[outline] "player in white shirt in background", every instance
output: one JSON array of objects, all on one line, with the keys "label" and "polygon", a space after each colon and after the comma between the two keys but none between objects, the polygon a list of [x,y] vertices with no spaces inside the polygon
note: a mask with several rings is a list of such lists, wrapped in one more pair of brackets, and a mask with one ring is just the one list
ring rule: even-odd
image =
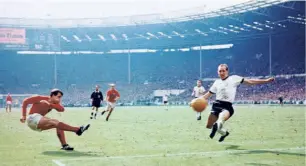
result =
[{"label": "player in white shirt in background", "polygon": [[[163,102],[164,106],[169,106],[168,105],[168,97],[169,96],[165,95],[163,97]],[[165,111],[166,110],[168,110],[168,107],[166,107]]]},{"label": "player in white shirt in background", "polygon": [[[202,97],[205,93],[205,89],[202,85],[202,81],[201,80],[197,80],[197,84],[193,89],[192,95],[191,96],[195,98],[197,98]],[[201,112],[197,112],[196,114],[197,120],[201,120]]]},{"label": "player in white shirt in background", "polygon": [[220,78],[215,81],[208,92],[203,96],[206,100],[214,94],[216,94],[216,101],[213,103],[211,113],[208,118],[206,127],[211,130],[210,138],[212,139],[215,136],[216,132],[220,133],[221,135],[219,142],[221,142],[230,134],[224,127],[224,123],[234,114],[234,110],[231,104],[234,102],[237,88],[240,84],[254,85],[268,83],[275,81],[273,77],[266,79],[248,79],[235,75],[229,76],[228,66],[225,64],[220,64],[218,67],[218,74]]}]

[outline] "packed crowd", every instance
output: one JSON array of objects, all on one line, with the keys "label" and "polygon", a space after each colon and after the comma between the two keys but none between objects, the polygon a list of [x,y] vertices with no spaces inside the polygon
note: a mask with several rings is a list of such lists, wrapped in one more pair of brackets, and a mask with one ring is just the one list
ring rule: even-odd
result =
[{"label": "packed crowd", "polygon": [[[163,89],[185,89],[186,91],[178,96],[170,96],[170,100],[181,101],[189,100],[191,90],[197,79],[204,78],[217,78],[217,66],[222,63],[228,64],[230,68],[230,74],[235,74],[248,77],[257,76],[265,76],[270,75],[268,40],[264,39],[258,39],[249,41],[233,42],[234,46],[228,49],[206,50],[202,50],[201,59],[199,51],[190,51],[184,52],[180,51],[170,52],[140,53],[133,53],[130,57],[130,71],[129,68],[128,54],[78,55],[20,55],[15,52],[0,52],[0,94],[4,94],[9,92],[13,94],[47,94],[50,89],[54,87],[62,89],[65,93],[65,103],[82,104],[89,103],[88,97],[96,84],[101,85],[103,91],[107,91],[107,83],[117,83],[117,88],[122,94],[121,102],[128,102],[142,100],[154,100],[152,94],[154,90]],[[271,65],[271,75],[288,74],[296,74],[305,73],[305,66],[304,41],[292,37],[285,40],[275,39],[272,46],[273,50]],[[305,99],[305,77],[295,77],[291,78],[281,78],[272,84],[249,87],[242,85],[238,91],[237,99],[242,100],[251,100],[276,99],[281,96],[287,99]],[[211,83],[205,81],[203,86],[207,89]]]},{"label": "packed crowd", "polygon": [[[271,84],[259,85],[256,86],[240,85],[237,92],[236,99],[242,101],[255,101],[272,100],[276,100],[280,97],[287,101],[304,101],[306,98],[305,93],[305,77],[292,77],[290,78],[277,78],[276,81]],[[172,84],[168,84],[168,82],[162,83],[131,84],[125,83],[117,83],[116,87],[120,92],[122,97],[121,98],[120,103],[135,103],[138,101],[145,101],[154,103],[155,99],[153,94],[154,90],[184,89],[185,91],[179,95],[169,95],[169,101],[174,102],[187,102],[192,99],[191,95],[193,86],[195,86],[196,80],[191,80],[187,82],[173,82]],[[83,87],[76,85],[70,85],[70,86],[60,88],[64,91],[65,95],[62,102],[66,105],[77,106],[82,106],[90,104],[90,95],[93,90],[94,86]],[[42,89],[38,87],[29,88],[33,94],[43,94],[48,95],[49,88]],[[207,91],[211,85],[212,85],[213,81],[204,81],[203,85]],[[108,86],[105,82],[104,84],[100,84],[101,90],[104,94],[107,90]],[[16,103],[21,103],[21,101],[24,97],[19,97],[14,99],[20,100]],[[20,92],[28,93],[27,89],[22,89],[24,90]],[[17,90],[21,90],[20,88]]]}]

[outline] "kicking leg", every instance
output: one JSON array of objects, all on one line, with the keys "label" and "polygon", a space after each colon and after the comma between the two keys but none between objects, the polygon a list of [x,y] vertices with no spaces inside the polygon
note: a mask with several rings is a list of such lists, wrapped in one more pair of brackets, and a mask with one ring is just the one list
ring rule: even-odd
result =
[{"label": "kicking leg", "polygon": [[61,129],[59,130],[74,132],[78,135],[82,135],[83,132],[87,130],[90,126],[89,124],[85,126],[78,127],[74,127],[59,121],[55,119],[45,118],[47,117],[42,117],[39,122],[37,126],[38,129],[44,130],[48,130],[54,128]]},{"label": "kicking leg", "polygon": [[221,135],[220,140],[219,138],[219,142],[225,141],[224,140],[229,134],[229,132],[223,127],[225,122],[226,121],[231,117],[230,112],[226,110],[223,110],[219,115],[219,117],[216,123],[216,125],[218,129],[218,133],[222,134]]},{"label": "kicking leg", "polygon": [[219,142],[223,142],[225,138],[229,135],[229,132],[224,128],[223,128],[218,131],[221,135],[222,135],[219,140]]},{"label": "kicking leg", "polygon": [[40,121],[39,122],[37,127],[42,130],[48,130],[50,129],[57,128],[61,130],[67,131],[76,132],[79,130],[79,127],[73,127],[61,122],[59,122],[59,121],[55,119],[51,119],[46,117],[42,117]]},{"label": "kicking leg", "polygon": [[227,110],[222,110],[222,111],[219,115],[217,122],[218,128],[218,130],[220,130],[225,122],[226,121],[231,117],[229,116],[231,116],[229,111]]}]

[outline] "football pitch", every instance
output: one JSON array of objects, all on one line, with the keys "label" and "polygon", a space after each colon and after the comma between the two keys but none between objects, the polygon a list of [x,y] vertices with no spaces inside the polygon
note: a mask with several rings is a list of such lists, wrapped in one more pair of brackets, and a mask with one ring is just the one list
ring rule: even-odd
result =
[{"label": "football pitch", "polygon": [[235,106],[235,115],[224,126],[230,130],[230,134],[223,143],[218,142],[220,135],[216,135],[214,139],[209,139],[210,130],[205,128],[209,112],[209,108],[203,113],[201,121],[196,121],[195,112],[191,111],[189,107],[170,107],[167,112],[164,107],[155,107],[117,107],[107,123],[104,116],[100,116],[95,120],[90,121],[90,108],[67,108],[64,113],[51,112],[48,117],[56,118],[69,124],[78,126],[90,122],[92,126],[81,137],[77,136],[73,133],[66,132],[66,139],[69,144],[74,147],[76,151],[68,152],[60,150],[60,145],[55,130],[36,132],[19,122],[20,114],[20,109],[14,109],[12,113],[8,114],[1,107],[0,114],[0,166],[41,166],[45,165],[62,166],[88,166],[92,165],[103,166],[184,166],[212,166],[216,165],[229,166],[272,166],[276,165],[305,166],[305,107],[285,106]]}]

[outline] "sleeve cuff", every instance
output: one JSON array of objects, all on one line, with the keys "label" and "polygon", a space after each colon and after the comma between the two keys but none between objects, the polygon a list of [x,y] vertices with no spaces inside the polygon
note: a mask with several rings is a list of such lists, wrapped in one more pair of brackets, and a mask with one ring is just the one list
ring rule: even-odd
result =
[{"label": "sleeve cuff", "polygon": [[209,92],[209,93],[214,94],[216,94],[214,92],[210,91]]},{"label": "sleeve cuff", "polygon": [[244,81],[244,78],[243,77],[240,83],[241,85]]}]

